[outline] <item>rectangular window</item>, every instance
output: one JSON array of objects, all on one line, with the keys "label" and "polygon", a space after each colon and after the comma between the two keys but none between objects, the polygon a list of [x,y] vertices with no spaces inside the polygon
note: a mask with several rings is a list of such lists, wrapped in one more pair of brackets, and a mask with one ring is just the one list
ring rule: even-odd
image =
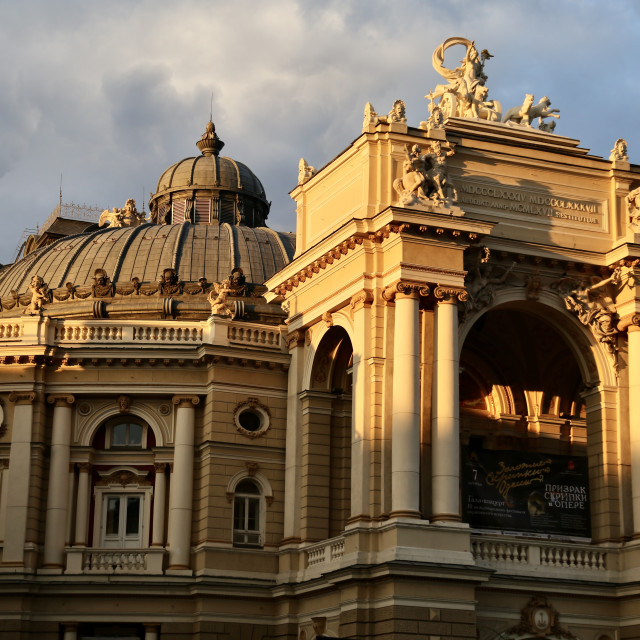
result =
[{"label": "rectangular window", "polygon": [[143,494],[127,494],[105,495],[103,502],[103,531],[101,547],[110,548],[140,548],[142,544],[142,536]]},{"label": "rectangular window", "polygon": [[234,521],[233,544],[237,546],[261,546],[260,519],[260,498],[244,496],[236,496],[234,503]]}]

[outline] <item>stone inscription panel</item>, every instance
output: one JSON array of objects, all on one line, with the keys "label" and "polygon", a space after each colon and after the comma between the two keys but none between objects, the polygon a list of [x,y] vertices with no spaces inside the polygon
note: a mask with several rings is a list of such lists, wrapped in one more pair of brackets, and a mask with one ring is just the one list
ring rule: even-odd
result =
[{"label": "stone inscription panel", "polygon": [[455,184],[458,191],[458,203],[463,209],[482,210],[500,217],[506,216],[533,217],[539,221],[547,220],[585,229],[605,231],[604,215],[606,203],[599,201],[579,199],[496,184],[477,183],[458,179]]}]

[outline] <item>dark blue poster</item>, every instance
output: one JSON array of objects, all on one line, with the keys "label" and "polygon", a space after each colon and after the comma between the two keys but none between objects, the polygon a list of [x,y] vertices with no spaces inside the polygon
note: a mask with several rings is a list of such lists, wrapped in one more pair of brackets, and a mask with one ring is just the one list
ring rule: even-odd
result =
[{"label": "dark blue poster", "polygon": [[463,518],[472,528],[576,537],[590,537],[590,505],[588,481],[588,467],[586,457],[574,457],[515,451],[500,451],[479,450],[462,447],[462,496]]}]

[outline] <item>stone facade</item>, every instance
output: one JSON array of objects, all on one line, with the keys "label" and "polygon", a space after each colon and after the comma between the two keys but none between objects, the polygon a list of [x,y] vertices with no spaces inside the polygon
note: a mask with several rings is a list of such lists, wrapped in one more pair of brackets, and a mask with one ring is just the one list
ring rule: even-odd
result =
[{"label": "stone facade", "polygon": [[[300,163],[295,255],[291,236],[248,224],[238,182],[227,175],[223,183],[199,184],[199,199],[234,196],[234,215],[202,217],[187,201],[194,184],[173,165],[152,196],[153,223],[96,229],[42,243],[0,276],[0,639],[72,640],[98,637],[308,640],[325,637],[395,639],[635,638],[640,627],[640,550],[640,237],[635,221],[640,172],[618,140],[609,160],[594,156],[547,125],[534,130],[531,118],[557,118],[545,97],[537,111],[531,99],[502,123],[500,102],[487,100],[484,65],[492,55],[457,37],[436,49],[437,69],[449,82],[430,94],[430,120],[410,126],[402,99],[383,117],[368,102],[362,134],[323,169]],[[218,167],[214,125],[203,136],[206,161],[190,159],[188,167]],[[461,76],[442,67],[445,48],[466,46]],[[243,164],[242,174],[263,219],[268,201]],[[177,210],[194,215],[170,221]]]}]

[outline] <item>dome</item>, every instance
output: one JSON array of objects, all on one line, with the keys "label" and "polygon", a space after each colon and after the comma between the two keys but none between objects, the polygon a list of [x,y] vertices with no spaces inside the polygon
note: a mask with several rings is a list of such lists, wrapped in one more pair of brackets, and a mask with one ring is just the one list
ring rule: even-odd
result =
[{"label": "dome", "polygon": [[197,282],[204,277],[209,282],[221,282],[236,268],[242,269],[247,282],[261,284],[291,261],[295,247],[295,237],[293,233],[277,232],[265,227],[259,228],[225,224],[200,226],[184,223],[177,225],[161,225],[147,224],[136,227],[108,228],[66,237],[30,254],[22,260],[4,270],[0,275],[0,298],[10,296],[13,290],[20,294],[26,292],[32,278],[37,275],[42,278],[50,290],[65,287],[68,282],[77,287],[93,284],[95,271],[102,268],[113,283],[130,283],[135,277],[141,282],[156,282],[167,268],[174,269],[180,280],[187,282]]},{"label": "dome", "polygon": [[179,223],[188,220],[196,224],[240,224],[252,227],[264,226],[270,206],[260,181],[246,164],[218,155],[224,144],[217,136],[214,125],[210,120],[201,139],[196,143],[202,155],[186,158],[172,165],[162,173],[158,181],[155,193],[151,195],[149,204],[153,220],[162,223],[166,222]]}]

